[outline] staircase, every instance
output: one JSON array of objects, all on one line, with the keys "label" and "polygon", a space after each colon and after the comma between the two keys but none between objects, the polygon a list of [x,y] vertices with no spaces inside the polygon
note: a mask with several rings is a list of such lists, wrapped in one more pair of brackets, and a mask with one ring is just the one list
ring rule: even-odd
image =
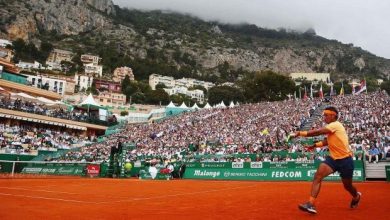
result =
[{"label": "staircase", "polygon": [[315,109],[315,110],[312,114],[310,118],[307,119],[302,125],[300,129],[302,131],[307,131],[311,129],[314,123],[318,121],[322,116],[322,113],[325,108],[326,108],[327,104],[325,103],[321,103],[321,105]]},{"label": "staircase", "polygon": [[385,165],[386,166],[390,166],[390,161],[388,160],[386,161],[380,161],[377,163],[367,163],[369,162],[365,161],[365,173],[366,179],[376,179],[380,178],[381,179],[385,179],[386,177]]}]

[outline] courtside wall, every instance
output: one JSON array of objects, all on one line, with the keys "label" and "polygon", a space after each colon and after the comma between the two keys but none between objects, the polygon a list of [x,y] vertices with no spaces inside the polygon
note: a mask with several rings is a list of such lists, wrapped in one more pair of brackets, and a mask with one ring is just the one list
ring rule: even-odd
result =
[{"label": "courtside wall", "polygon": [[[224,180],[248,180],[271,181],[311,181],[320,162],[316,162],[310,161],[306,162],[293,162],[225,162],[187,163],[186,166],[186,170],[184,174],[184,178],[189,179],[201,179]],[[354,161],[355,169],[353,179],[356,181],[365,181],[364,172],[363,161]],[[339,173],[335,173],[324,179],[327,180],[340,180]]]}]

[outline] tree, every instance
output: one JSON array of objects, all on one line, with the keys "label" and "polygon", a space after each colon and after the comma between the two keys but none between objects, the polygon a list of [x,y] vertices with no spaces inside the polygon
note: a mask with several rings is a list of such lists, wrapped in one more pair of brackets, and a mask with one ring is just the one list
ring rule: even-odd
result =
[{"label": "tree", "polygon": [[48,42],[42,42],[40,49],[40,50],[32,43],[27,44],[24,40],[20,38],[14,41],[13,42],[13,48],[15,52],[15,55],[13,59],[14,62],[18,62],[19,60],[30,61],[30,62],[37,61],[41,63],[45,62],[49,54],[53,48],[52,44]]},{"label": "tree", "polygon": [[146,94],[147,93],[151,91],[152,90],[148,82],[149,81],[140,81],[139,83],[138,81],[138,86],[142,93]]},{"label": "tree", "polygon": [[386,91],[388,95],[389,93],[390,95],[390,80],[387,80],[383,82],[382,83],[380,86],[381,89]]},{"label": "tree", "polygon": [[121,111],[120,114],[122,116],[127,116],[129,114],[128,111]]},{"label": "tree", "polygon": [[224,101],[225,105],[228,105],[231,101],[238,102],[243,102],[245,99],[240,89],[234,87],[226,86],[216,86],[209,89],[208,102],[212,105],[217,104],[222,102],[220,101]]},{"label": "tree", "polygon": [[96,90],[96,86],[95,82],[92,82],[91,86],[86,89],[87,94],[88,93],[92,93],[94,95],[98,95],[99,93],[97,89]]},{"label": "tree", "polygon": [[220,74],[220,78],[217,80],[221,83],[228,81],[232,81],[234,80],[232,76],[231,78],[231,73],[230,68],[231,68],[228,62],[226,60],[224,63],[217,66],[217,69]]},{"label": "tree", "polygon": [[184,102],[187,106],[192,106],[195,102],[195,101],[191,99],[192,98],[188,96],[183,94],[174,94],[170,96],[170,100],[174,103],[177,103],[175,104],[179,105]]},{"label": "tree", "polygon": [[62,62],[61,60],[61,66],[66,74],[76,73],[77,71],[76,66],[77,65],[73,63],[68,61],[63,60]]},{"label": "tree", "polygon": [[163,83],[159,82],[155,87],[156,89],[160,89],[167,88],[167,86]]},{"label": "tree", "polygon": [[40,50],[40,59],[37,59],[41,62],[44,63],[47,59],[49,55],[53,49],[53,45],[50,43],[45,41],[41,43]]},{"label": "tree", "polygon": [[146,99],[146,97],[144,93],[140,92],[137,92],[135,93],[131,96],[132,98],[131,102],[134,103],[144,104]]},{"label": "tree", "polygon": [[[351,85],[348,84],[348,80],[345,80],[341,82],[335,82],[333,87],[334,91],[337,94],[335,95],[340,95],[340,91],[343,86],[344,90],[344,94],[350,94],[352,93],[352,89]],[[330,88],[329,86],[327,90],[327,94],[330,94]]]},{"label": "tree", "polygon": [[125,93],[128,86],[130,86],[131,82],[131,81],[128,75],[127,74],[123,80],[122,79],[121,85],[121,89],[122,93],[127,94]]},{"label": "tree", "polygon": [[[130,102],[130,100],[131,97],[136,93],[142,93],[136,82],[130,82],[130,84],[126,87],[124,92],[122,93],[126,95],[126,102]],[[133,100],[131,100],[133,102],[134,102],[134,98]]]},{"label": "tree", "polygon": [[249,102],[270,101],[284,100],[290,95],[294,94],[295,88],[295,84],[289,77],[278,74],[268,70],[269,71],[259,72],[252,75],[248,75],[240,84],[244,92],[245,96]]},{"label": "tree", "polygon": [[157,104],[167,105],[169,102],[169,97],[168,93],[167,93],[162,89],[155,89],[157,90],[152,90],[146,94],[146,100],[148,104],[152,104],[159,105]]},{"label": "tree", "polygon": [[367,77],[366,80],[367,91],[370,92],[372,92],[377,90],[381,87],[378,84],[377,79],[372,77]]}]

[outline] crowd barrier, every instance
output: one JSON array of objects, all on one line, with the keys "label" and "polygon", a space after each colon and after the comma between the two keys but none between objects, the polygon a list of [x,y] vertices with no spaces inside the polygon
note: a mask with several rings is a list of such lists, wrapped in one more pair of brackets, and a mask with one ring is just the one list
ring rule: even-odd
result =
[{"label": "crowd barrier", "polygon": [[15,174],[25,174],[48,175],[83,176],[98,176],[100,172],[100,164],[93,163],[79,162],[54,162],[32,161],[10,161],[0,160],[0,173],[7,173],[12,176]]},{"label": "crowd barrier", "polygon": [[[184,174],[184,178],[189,179],[207,179],[230,180],[247,180],[280,181],[311,181],[320,162],[319,161],[297,162],[288,162],[226,162],[222,163],[218,162],[194,163],[186,163],[186,170]],[[364,172],[363,161],[354,161],[355,168],[353,176],[353,180],[358,181],[365,181]],[[326,180],[339,180],[340,178],[337,172],[324,179]]]},{"label": "crowd barrier", "polygon": [[[315,173],[320,161],[284,161],[282,162],[189,162],[185,163],[185,172],[182,176],[186,179],[202,179],[225,180],[247,180],[270,181],[311,181]],[[106,178],[109,166],[107,162],[99,164],[93,163],[55,162],[19,161],[0,161],[0,172],[13,174],[15,173],[30,174],[53,175],[99,176]],[[124,175],[120,175],[120,177],[127,178],[133,176],[138,176],[144,179],[149,179],[150,175],[148,171],[148,165],[140,162],[138,163],[133,163],[130,170],[124,171]],[[355,169],[353,175],[355,181],[365,181],[364,163],[360,159],[354,162]],[[340,178],[337,172],[324,179],[326,180],[339,180]],[[174,163],[174,172],[177,173],[180,167],[184,167],[182,163]],[[156,179],[167,179],[166,175],[160,175],[161,177]],[[162,169],[158,167],[158,170]]]}]

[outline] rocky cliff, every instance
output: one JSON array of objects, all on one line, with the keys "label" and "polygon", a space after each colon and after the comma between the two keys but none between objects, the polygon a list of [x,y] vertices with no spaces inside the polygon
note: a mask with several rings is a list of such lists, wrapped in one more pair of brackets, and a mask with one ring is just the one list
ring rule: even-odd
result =
[{"label": "rocky cliff", "polygon": [[[175,66],[179,69],[184,66],[195,68],[200,72],[219,75],[218,67],[227,63],[229,68],[256,71],[268,69],[283,73],[298,72],[329,72],[335,75],[354,76],[366,74],[384,78],[390,76],[390,60],[379,57],[352,45],[347,45],[325,39],[312,33],[289,33],[285,31],[267,30],[251,25],[234,26],[202,21],[193,17],[173,13],[161,12],[143,12],[132,10],[125,10],[113,5],[112,0],[1,0],[0,5],[0,37],[13,40],[20,38],[38,44],[44,35],[63,36],[52,43],[62,49],[71,49],[76,44],[79,50],[84,48],[81,42],[87,38],[90,45],[84,52],[98,53],[98,48],[103,44],[109,44],[119,48],[121,56],[127,56],[131,59],[149,59],[151,51],[160,55],[163,61]],[[186,55],[185,62],[177,61],[177,54]]]},{"label": "rocky cliff", "polygon": [[43,32],[54,32],[63,35],[76,35],[80,33],[92,31],[109,27],[112,25],[111,20],[106,18],[105,15],[111,15],[115,13],[112,1],[102,0],[21,0],[17,1],[4,1],[2,9],[0,9],[0,14],[2,18],[2,37],[6,37],[12,40],[17,38],[21,38],[27,41],[32,39]]}]

